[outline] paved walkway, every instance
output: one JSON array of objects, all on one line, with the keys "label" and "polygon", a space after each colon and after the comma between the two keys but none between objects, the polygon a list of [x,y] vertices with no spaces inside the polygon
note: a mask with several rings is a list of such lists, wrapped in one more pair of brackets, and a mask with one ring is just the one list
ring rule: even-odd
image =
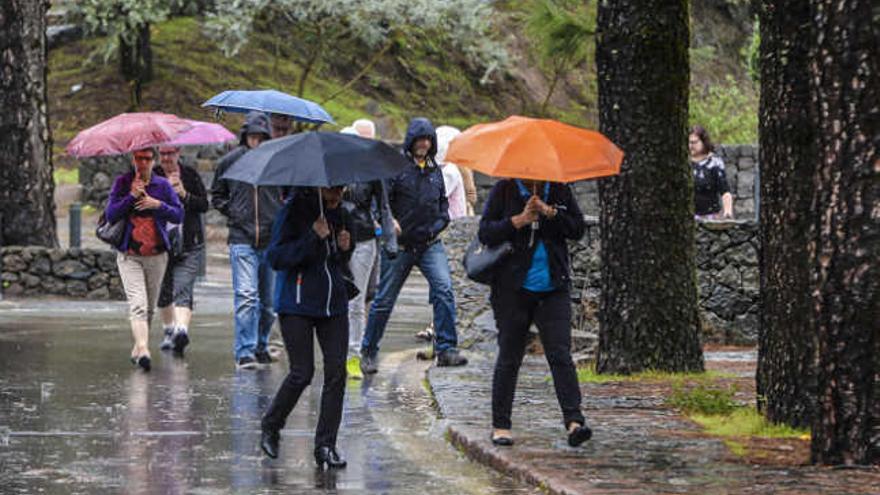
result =
[{"label": "paved walkway", "polygon": [[127,358],[131,345],[124,302],[73,301],[53,299],[0,301],[0,494],[168,494],[367,493],[390,494],[534,494],[537,490],[469,460],[444,440],[445,429],[422,382],[427,364],[413,357],[419,346],[411,334],[425,325],[430,317],[427,283],[417,276],[407,285],[384,340],[379,374],[366,381],[349,380],[339,446],[349,462],[347,470],[325,473],[314,470],[312,445],[322,381],[321,368],[282,432],[281,457],[273,462],[258,451],[259,420],[285,373],[285,361],[261,371],[235,371],[232,358],[232,297],[222,248],[217,248],[209,265],[207,281],[199,284],[191,345],[184,360],[157,351],[159,325],[154,325],[151,344],[155,366],[148,375],[133,368]]},{"label": "paved walkway", "polygon": [[[528,357],[521,370],[513,418],[516,445],[511,448],[493,446],[489,439],[491,423],[490,391],[494,352],[471,353],[472,365],[454,370],[430,369],[427,374],[441,414],[449,424],[449,438],[472,458],[556,494],[843,494],[880,494],[880,469],[844,470],[770,462],[756,463],[734,456],[721,440],[703,435],[697,426],[663,405],[668,389],[655,384],[634,382],[583,384],[585,414],[594,430],[594,438],[576,450],[567,446],[558,407],[546,363],[542,357]],[[775,448],[790,454],[802,453],[805,442],[789,442],[777,442]],[[730,366],[744,376],[739,383],[753,381],[740,362]],[[723,355],[707,354],[708,363],[727,358]]]}]

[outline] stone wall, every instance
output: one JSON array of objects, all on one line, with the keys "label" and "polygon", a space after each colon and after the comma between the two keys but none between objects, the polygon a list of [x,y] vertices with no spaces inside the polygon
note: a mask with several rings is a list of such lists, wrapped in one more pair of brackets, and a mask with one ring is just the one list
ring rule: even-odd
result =
[{"label": "stone wall", "polygon": [[31,246],[26,247],[11,246],[0,248],[0,281],[4,297],[52,295],[103,300],[111,299],[120,300],[124,299],[124,294],[116,263],[116,253],[111,250],[79,249],[54,249]]},{"label": "stone wall", "polygon": [[[704,341],[728,344],[755,344],[757,335],[758,301],[759,296],[757,255],[758,245],[757,227],[753,222],[738,221],[734,222],[698,222],[696,233],[699,300]],[[600,268],[600,236],[597,217],[587,217],[587,232],[581,241],[571,244],[573,286],[572,295],[575,310],[573,314],[573,336],[575,351],[583,357],[590,355],[595,346],[598,329],[598,310],[601,287]],[[488,301],[488,287],[470,281],[466,276],[461,262],[465,249],[475,234],[478,224],[478,218],[467,218],[454,221],[442,236],[449,256],[455,290],[461,341],[465,343],[495,338],[494,321]]]},{"label": "stone wall", "polygon": [[[756,198],[755,193],[757,168],[758,148],[754,145],[727,145],[718,147],[718,154],[724,160],[730,188],[734,196],[735,218],[743,220],[755,219]],[[584,214],[588,216],[599,216],[598,194],[596,181],[584,181],[574,184],[573,188],[579,204]],[[482,206],[495,180],[481,174],[475,174],[475,181],[478,186],[478,212],[482,212]]]}]

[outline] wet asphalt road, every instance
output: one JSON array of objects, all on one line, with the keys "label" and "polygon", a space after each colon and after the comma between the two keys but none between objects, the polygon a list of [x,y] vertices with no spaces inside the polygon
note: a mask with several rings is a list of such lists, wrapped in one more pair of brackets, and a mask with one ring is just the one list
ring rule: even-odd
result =
[{"label": "wet asphalt road", "polygon": [[426,364],[415,361],[413,352],[420,347],[411,336],[430,319],[425,280],[417,279],[407,286],[384,340],[379,375],[367,381],[349,380],[339,446],[349,462],[347,470],[320,473],[313,465],[312,450],[322,375],[320,371],[291,416],[282,435],[282,451],[279,460],[265,459],[258,447],[260,417],[285,374],[286,358],[263,371],[235,371],[232,358],[231,292],[222,266],[209,269],[208,282],[199,285],[191,346],[183,360],[157,351],[160,327],[155,321],[151,341],[155,367],[149,375],[132,368],[128,360],[131,343],[124,302],[0,301],[0,494],[89,494],[102,493],[154,494],[276,493],[480,493],[533,493],[533,490],[469,462],[443,439],[445,428],[422,385]]}]

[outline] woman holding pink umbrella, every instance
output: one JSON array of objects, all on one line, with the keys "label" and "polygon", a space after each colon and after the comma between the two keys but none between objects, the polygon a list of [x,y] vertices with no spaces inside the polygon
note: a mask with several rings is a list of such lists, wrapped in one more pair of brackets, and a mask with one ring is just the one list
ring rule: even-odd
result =
[{"label": "woman holding pink umbrella", "polygon": [[105,212],[107,222],[113,224],[119,221],[125,221],[126,228],[121,241],[117,246],[117,264],[129,306],[129,315],[134,343],[131,353],[131,362],[148,372],[152,366],[148,343],[149,328],[159,295],[159,290],[165,271],[171,246],[167,228],[168,223],[179,224],[183,219],[183,210],[177,194],[168,180],[153,173],[155,149],[148,148],[132,152],[133,170],[118,176],[112,187]]},{"label": "woman holding pink umbrella", "polygon": [[82,131],[65,147],[68,153],[78,158],[131,153],[132,169],[115,178],[104,214],[108,229],[122,234],[106,239],[117,251],[117,264],[129,306],[129,315],[134,345],[131,352],[131,362],[148,372],[151,366],[148,338],[150,323],[155,308],[171,245],[168,234],[168,224],[180,224],[183,219],[183,210],[177,194],[169,181],[152,172],[156,157],[155,145],[171,141],[193,128],[193,123],[170,114],[156,112],[122,113]]}]

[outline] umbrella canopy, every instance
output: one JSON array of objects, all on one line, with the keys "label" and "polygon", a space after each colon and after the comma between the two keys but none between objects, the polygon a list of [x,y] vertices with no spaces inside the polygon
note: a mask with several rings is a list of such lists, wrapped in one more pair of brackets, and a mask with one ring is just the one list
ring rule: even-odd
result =
[{"label": "umbrella canopy", "polygon": [[354,135],[328,132],[308,132],[271,140],[246,153],[228,168],[222,178],[240,181],[256,185],[275,186],[304,186],[327,187],[391,178],[397,175],[411,163],[398,150],[383,142]]},{"label": "umbrella canopy", "polygon": [[542,180],[565,183],[619,174],[624,153],[602,134],[551,120],[513,116],[503,121],[473,126],[452,140],[446,155],[447,161],[496,177]]},{"label": "umbrella canopy", "polygon": [[231,112],[245,113],[254,110],[270,113],[287,115],[298,121],[316,124],[334,123],[332,117],[317,103],[290,95],[276,90],[256,90],[252,91],[240,90],[229,90],[214,96],[201,105],[205,107],[212,107]]},{"label": "umbrella canopy", "polygon": [[193,127],[191,123],[174,115],[156,112],[142,112],[138,113],[123,113],[82,131],[65,147],[68,153],[78,158],[122,154],[146,148],[170,141],[176,138],[183,132]]},{"label": "umbrella canopy", "polygon": [[169,146],[178,146],[201,145],[224,143],[225,142],[236,139],[235,135],[220,124],[184,119],[193,126],[188,130],[181,133],[175,138],[163,144]]}]

